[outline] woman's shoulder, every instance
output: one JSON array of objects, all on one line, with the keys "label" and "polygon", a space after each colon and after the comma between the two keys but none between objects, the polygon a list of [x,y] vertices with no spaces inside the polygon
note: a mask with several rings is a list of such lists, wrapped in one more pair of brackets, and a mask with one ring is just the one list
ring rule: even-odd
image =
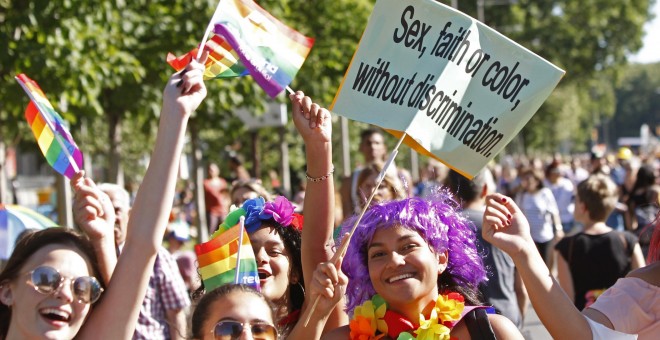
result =
[{"label": "woman's shoulder", "polygon": [[629,273],[626,277],[629,278],[636,278],[642,280],[656,288],[660,288],[660,261],[658,261],[643,267],[635,270]]},{"label": "woman's shoulder", "polygon": [[[521,333],[512,321],[502,315],[496,314],[487,314],[488,323],[496,339],[524,339]],[[452,338],[465,339],[473,339],[470,335],[470,330],[465,318],[454,327],[451,333]]]}]

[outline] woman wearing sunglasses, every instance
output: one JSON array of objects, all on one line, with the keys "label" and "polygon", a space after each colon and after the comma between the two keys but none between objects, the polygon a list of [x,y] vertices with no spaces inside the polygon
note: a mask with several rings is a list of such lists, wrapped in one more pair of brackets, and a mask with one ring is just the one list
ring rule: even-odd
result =
[{"label": "woman wearing sunglasses", "polygon": [[[329,260],[333,254],[334,196],[330,115],[327,110],[312,102],[311,98],[300,92],[291,95],[294,122],[298,132],[304,140],[307,160],[307,174],[308,188],[313,188],[314,192],[305,197],[303,229],[293,214],[294,209],[290,202],[283,197],[278,197],[272,202],[263,203],[263,199],[255,198],[246,201],[242,206],[248,212],[246,218],[246,227],[255,255],[260,276],[261,294],[274,306],[275,314],[274,319],[282,338],[305,339],[313,338],[298,320],[308,306],[309,301],[305,297],[304,285],[311,278],[317,264]],[[328,329],[333,329],[347,323],[346,315],[340,307],[322,316],[327,321]],[[201,323],[219,321],[209,317]]]},{"label": "woman wearing sunglasses", "polygon": [[226,285],[218,288],[205,295],[200,299],[192,317],[192,339],[208,340],[206,339],[229,340],[245,339],[244,335],[250,335],[252,339],[271,340],[276,340],[279,335],[274,325],[274,317],[272,308],[264,296],[260,293],[248,286],[240,285]]},{"label": "woman wearing sunglasses", "polygon": [[30,338],[44,336],[48,338],[73,338],[83,322],[92,304],[98,300],[103,290],[102,284],[96,279],[101,277],[94,251],[89,241],[82,236],[65,228],[51,228],[40,231],[31,232],[21,237],[17,243],[15,249],[0,276],[0,331],[0,339]]},{"label": "woman wearing sunglasses", "polygon": [[[187,122],[190,115],[199,105],[207,93],[202,78],[207,52],[199,62],[193,61],[182,71],[174,74],[169,80],[163,92],[163,104],[156,143],[149,166],[136,198],[128,225],[128,235],[122,254],[114,266],[114,249],[94,249],[92,242],[62,229],[44,230],[27,236],[18,243],[5,268],[0,274],[0,338],[9,339],[45,338],[56,339],[86,338],[105,339],[129,339],[133,333],[154,261],[164,233],[173,200],[180,156],[183,146]],[[111,203],[87,181],[78,185],[79,198],[86,200],[88,208],[86,231],[100,230],[94,227],[104,226],[111,231],[115,215]],[[112,283],[103,291],[100,286],[101,270],[106,281],[112,275]],[[102,267],[95,264],[95,253],[99,253]]]}]

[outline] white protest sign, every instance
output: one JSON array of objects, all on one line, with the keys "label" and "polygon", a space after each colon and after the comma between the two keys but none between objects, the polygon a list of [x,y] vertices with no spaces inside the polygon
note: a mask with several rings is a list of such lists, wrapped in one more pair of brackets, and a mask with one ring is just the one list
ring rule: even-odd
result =
[{"label": "white protest sign", "polygon": [[478,21],[452,8],[431,0],[378,0],[359,44],[332,105],[331,111],[348,118],[380,126],[398,137],[407,134],[405,142],[419,153],[436,158],[467,177],[472,178],[521,130],[563,77],[564,71]]}]

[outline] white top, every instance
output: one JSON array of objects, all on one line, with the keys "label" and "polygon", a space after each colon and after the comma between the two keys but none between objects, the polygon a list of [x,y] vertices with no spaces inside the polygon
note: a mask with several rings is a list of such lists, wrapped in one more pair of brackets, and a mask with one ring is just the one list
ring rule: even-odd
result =
[{"label": "white top", "polygon": [[610,329],[603,325],[590,319],[586,317],[592,331],[592,336],[593,340],[636,340],[639,336],[632,334],[628,334],[620,332]]}]

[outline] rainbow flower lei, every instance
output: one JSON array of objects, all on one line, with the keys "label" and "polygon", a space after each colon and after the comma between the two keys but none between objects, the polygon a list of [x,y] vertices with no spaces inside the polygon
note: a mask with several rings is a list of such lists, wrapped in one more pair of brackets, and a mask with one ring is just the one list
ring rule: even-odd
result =
[{"label": "rainbow flower lei", "polygon": [[387,304],[383,298],[377,294],[354,309],[353,319],[349,322],[351,340],[376,340],[388,335],[393,339],[402,340],[452,340],[450,333],[452,328],[460,319],[465,306],[463,297],[460,293],[451,292],[444,295],[439,295],[429,315],[420,314],[419,324],[415,324],[397,313],[387,309]]}]

